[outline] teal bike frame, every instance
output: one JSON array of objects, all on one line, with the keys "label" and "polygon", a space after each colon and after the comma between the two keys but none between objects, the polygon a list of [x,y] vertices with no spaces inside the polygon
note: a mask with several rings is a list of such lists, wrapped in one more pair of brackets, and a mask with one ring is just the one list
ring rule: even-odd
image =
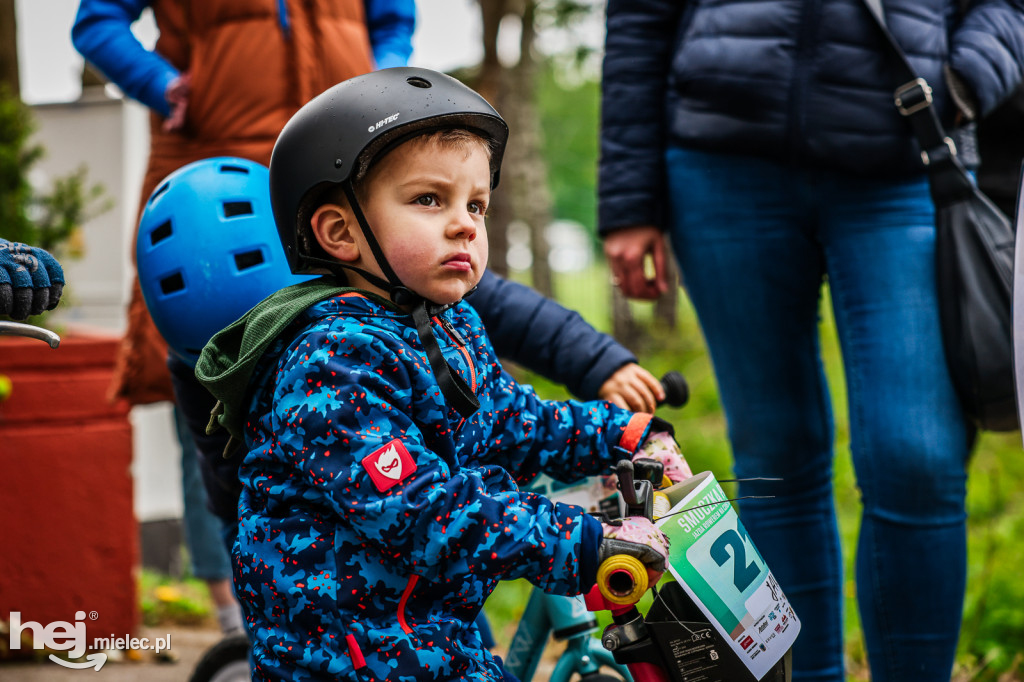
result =
[{"label": "teal bike frame", "polygon": [[[585,607],[583,597],[570,597],[550,595],[534,587],[507,653],[504,658],[504,667],[522,682],[532,681],[549,639],[566,642],[566,649],[559,657],[549,682],[568,682],[575,673],[584,678],[596,674],[603,665],[628,682],[633,681],[626,667],[615,662],[612,654],[602,646],[599,639],[593,636],[600,629],[596,619]],[[600,488],[589,488],[587,484],[564,484],[542,475],[529,487],[531,491],[542,493],[553,499],[586,507],[600,495]]]},{"label": "teal bike frame", "polygon": [[560,656],[550,677],[550,682],[568,682],[575,673],[583,677],[598,673],[600,666],[607,666],[625,680],[632,681],[626,667],[616,663],[611,653],[593,635],[600,629],[594,615],[585,608],[582,597],[574,598],[547,594],[534,588],[504,660],[505,668],[522,682],[530,682],[533,678],[549,638],[567,641],[566,649]]}]

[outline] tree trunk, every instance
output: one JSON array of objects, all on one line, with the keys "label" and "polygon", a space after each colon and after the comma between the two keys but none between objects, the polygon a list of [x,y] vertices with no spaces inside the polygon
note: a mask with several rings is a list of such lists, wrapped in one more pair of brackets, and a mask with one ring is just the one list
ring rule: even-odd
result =
[{"label": "tree trunk", "polygon": [[[501,21],[510,11],[510,0],[478,0],[481,9],[483,44],[483,58],[478,72],[470,85],[494,106],[499,112],[503,112],[503,99],[507,88],[504,70],[498,58],[497,42]],[[506,257],[508,246],[507,231],[512,218],[512,207],[509,197],[509,184],[506,180],[492,193],[487,222],[489,242],[489,268],[501,276],[508,276],[508,267]]]},{"label": "tree trunk", "polygon": [[536,65],[534,54],[536,0],[526,0],[523,10],[519,61],[511,71],[509,96],[505,98],[505,112],[511,131],[506,166],[513,206],[514,218],[524,221],[529,227],[532,259],[532,287],[549,298],[555,298],[554,284],[549,263],[549,248],[544,230],[551,222],[552,201],[548,185],[547,168],[541,153],[541,131],[535,91]]},{"label": "tree trunk", "polygon": [[20,82],[17,43],[17,27],[15,7],[15,0],[0,0],[0,85],[6,85],[13,96],[20,98]]},{"label": "tree trunk", "polygon": [[626,298],[617,287],[611,285],[612,321],[612,334],[615,339],[635,353],[639,354],[640,333],[631,312]]},{"label": "tree trunk", "polygon": [[88,62],[84,62],[81,73],[80,78],[83,94],[90,88],[97,87],[103,87],[107,84],[107,80],[94,68]]},{"label": "tree trunk", "polygon": [[655,301],[654,315],[656,323],[669,330],[676,330],[678,318],[679,284],[678,269],[670,248],[666,245],[668,252],[666,258],[666,274],[668,281],[668,291]]}]

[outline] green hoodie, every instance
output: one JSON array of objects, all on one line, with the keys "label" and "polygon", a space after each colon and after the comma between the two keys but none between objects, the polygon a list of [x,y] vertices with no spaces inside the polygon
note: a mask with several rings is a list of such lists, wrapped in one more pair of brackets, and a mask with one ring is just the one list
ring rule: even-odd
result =
[{"label": "green hoodie", "polygon": [[221,425],[232,437],[224,451],[227,456],[242,439],[245,416],[243,403],[253,370],[268,347],[297,317],[310,307],[321,301],[344,293],[357,291],[389,308],[399,310],[393,303],[366,291],[339,285],[330,278],[321,278],[289,286],[270,295],[233,323],[216,334],[203,349],[195,369],[196,377],[213,395],[218,401],[211,416],[208,432],[214,432]]}]

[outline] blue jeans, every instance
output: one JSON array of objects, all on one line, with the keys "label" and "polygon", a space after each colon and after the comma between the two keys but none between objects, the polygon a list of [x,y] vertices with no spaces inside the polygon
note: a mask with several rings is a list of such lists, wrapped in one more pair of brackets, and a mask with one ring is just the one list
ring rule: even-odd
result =
[{"label": "blue jeans", "polygon": [[794,651],[794,680],[843,680],[842,559],[833,498],[833,419],[818,339],[820,292],[828,279],[847,381],[851,450],[863,507],[856,562],[857,596],[874,682],[949,682],[962,614],[966,567],[966,464],[971,436],[944,365],[934,279],[934,213],[925,176],[905,181],[883,181],[787,166],[760,159],[672,148],[667,153],[672,245],[709,348],[727,421],[737,477],[782,477],[783,483],[751,482],[740,486],[739,495],[776,495],[773,499],[740,501],[742,519],[803,623]]},{"label": "blue jeans", "polygon": [[184,498],[184,527],[186,544],[189,550],[193,575],[204,580],[217,580],[230,579],[232,575],[229,555],[223,540],[223,522],[208,509],[206,492],[201,475],[196,446],[181,409],[175,405],[174,410],[175,427],[182,452],[182,482]]}]

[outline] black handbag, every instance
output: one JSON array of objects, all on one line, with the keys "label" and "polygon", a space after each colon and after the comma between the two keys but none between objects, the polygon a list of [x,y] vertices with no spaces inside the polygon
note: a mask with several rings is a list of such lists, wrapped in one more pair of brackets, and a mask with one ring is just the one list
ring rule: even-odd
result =
[{"label": "black handbag", "polygon": [[958,158],[956,145],[945,132],[932,105],[931,88],[913,69],[887,26],[880,0],[863,0],[891,48],[891,62],[900,83],[894,93],[894,102],[900,114],[907,118],[918,141],[928,171],[932,198],[936,208],[936,272],[941,327],[946,361],[963,410],[979,429],[994,431],[1013,431],[1019,429],[1014,386],[1012,328],[1012,306],[1014,235],[1011,221],[981,192]]}]

